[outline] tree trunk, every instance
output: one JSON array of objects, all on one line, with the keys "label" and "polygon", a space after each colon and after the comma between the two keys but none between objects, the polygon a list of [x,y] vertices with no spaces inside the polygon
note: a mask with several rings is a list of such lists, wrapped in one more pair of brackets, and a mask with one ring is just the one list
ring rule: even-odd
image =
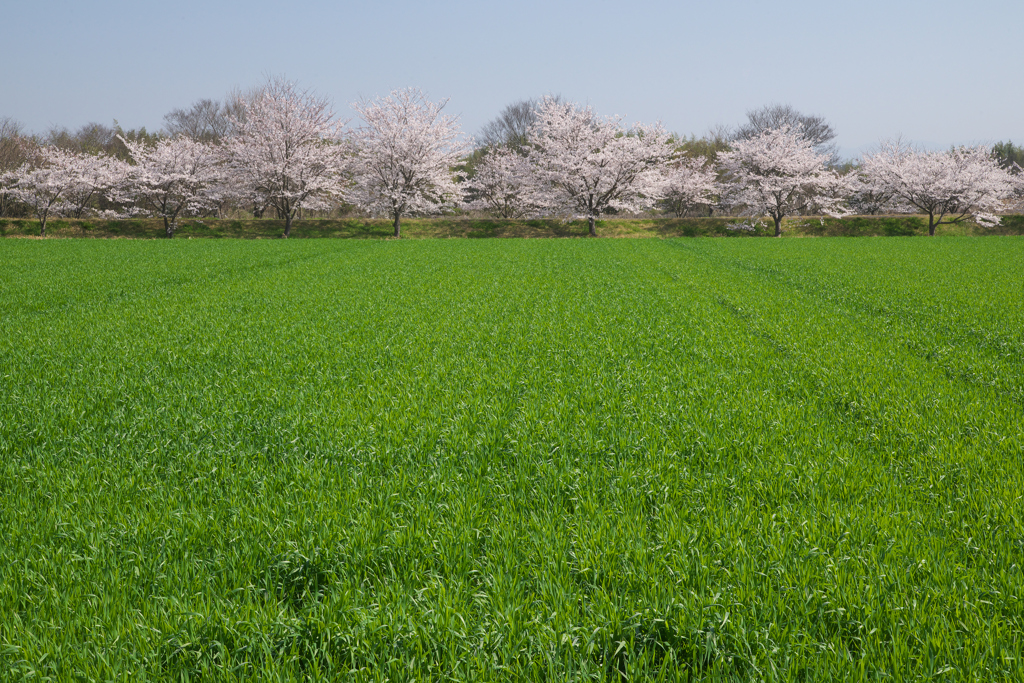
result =
[{"label": "tree trunk", "polygon": [[400,238],[400,213],[395,212],[394,221],[394,238]]},{"label": "tree trunk", "polygon": [[173,238],[174,230],[175,226],[173,221],[169,221],[167,216],[165,215],[163,219],[165,227],[165,236],[168,238]]},{"label": "tree trunk", "polygon": [[777,218],[774,218],[775,230],[775,237],[781,237],[782,232],[781,229],[781,217]]},{"label": "tree trunk", "polygon": [[285,219],[286,221],[285,231],[282,238],[288,238],[290,235],[291,228],[293,217],[293,212],[289,211],[286,215]]},{"label": "tree trunk", "polygon": [[588,217],[589,229],[589,236],[596,237],[595,222],[595,217],[592,215]]},{"label": "tree trunk", "polygon": [[40,237],[45,237],[45,233],[47,217],[44,213],[40,220],[41,231],[40,232]]},{"label": "tree trunk", "polygon": [[929,213],[929,236],[934,236],[935,232],[936,226],[933,213]]}]

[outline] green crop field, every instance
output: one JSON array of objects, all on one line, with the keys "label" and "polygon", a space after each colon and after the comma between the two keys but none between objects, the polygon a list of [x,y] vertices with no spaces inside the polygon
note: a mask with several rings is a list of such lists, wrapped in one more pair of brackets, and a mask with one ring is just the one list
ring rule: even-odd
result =
[{"label": "green crop field", "polygon": [[552,680],[943,680],[1024,681],[1024,239],[949,237],[940,239],[688,240],[338,240],[216,241],[1,240],[0,248],[0,680]]}]

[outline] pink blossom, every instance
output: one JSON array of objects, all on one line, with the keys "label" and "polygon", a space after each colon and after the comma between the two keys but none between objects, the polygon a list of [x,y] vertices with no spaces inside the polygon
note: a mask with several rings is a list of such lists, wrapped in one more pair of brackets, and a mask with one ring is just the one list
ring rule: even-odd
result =
[{"label": "pink blossom", "polygon": [[530,162],[527,157],[507,147],[500,146],[491,148],[477,165],[475,175],[465,183],[465,190],[474,198],[468,204],[469,208],[477,209],[491,212],[503,218],[521,218],[538,214],[544,211],[544,203],[542,191],[535,182]]},{"label": "pink blossom", "polygon": [[219,187],[223,178],[223,171],[217,155],[210,145],[182,136],[170,139],[161,139],[153,146],[121,139],[135,164],[127,168],[118,198],[133,205],[137,212],[154,215],[163,218],[166,237],[173,237],[179,215],[199,215],[216,207],[220,199]]},{"label": "pink blossom", "polygon": [[456,180],[455,168],[469,148],[460,133],[458,119],[441,113],[447,101],[432,102],[418,89],[393,90],[388,96],[352,104],[364,123],[353,133],[354,153],[353,163],[354,183],[350,196],[359,207],[373,214],[390,216],[394,223],[395,237],[400,237],[401,216],[409,214],[434,214],[457,207],[462,200],[462,191]]},{"label": "pink blossom", "polygon": [[815,151],[812,142],[801,135],[799,129],[784,125],[778,128],[764,130],[750,138],[733,141],[731,151],[720,153],[718,159],[727,177],[726,202],[751,217],[770,217],[775,225],[775,237],[781,236],[781,220],[788,215],[822,212],[835,218],[851,214],[844,201],[850,190],[845,179],[825,166],[828,156]]},{"label": "pink blossom", "polygon": [[667,134],[660,125],[637,125],[627,130],[619,117],[599,118],[589,107],[581,108],[573,103],[564,103],[546,97],[538,107],[537,118],[528,133],[529,157],[544,203],[557,213],[587,218],[591,236],[595,235],[595,219],[611,210],[637,212],[650,207],[663,195],[665,184],[664,170],[673,153]]},{"label": "pink blossom", "polygon": [[937,225],[959,223],[970,215],[979,225],[990,227],[998,224],[1000,219],[996,212],[1005,210],[1014,193],[1014,180],[1009,172],[1001,168],[987,147],[962,147],[943,152],[927,152],[915,149],[897,140],[884,143],[879,151],[864,156],[861,163],[864,183],[878,192],[884,192],[889,196],[888,209],[899,212],[922,212],[929,215],[929,235],[934,235]]},{"label": "pink blossom", "polygon": [[300,209],[323,209],[331,207],[331,201],[344,198],[347,166],[347,141],[343,130],[346,122],[336,120],[328,102],[282,79],[273,79],[251,101],[241,102],[241,116],[230,118],[234,131],[222,148],[229,191],[234,197],[250,201],[256,206],[273,206],[286,223],[284,237],[289,237],[293,218]]}]

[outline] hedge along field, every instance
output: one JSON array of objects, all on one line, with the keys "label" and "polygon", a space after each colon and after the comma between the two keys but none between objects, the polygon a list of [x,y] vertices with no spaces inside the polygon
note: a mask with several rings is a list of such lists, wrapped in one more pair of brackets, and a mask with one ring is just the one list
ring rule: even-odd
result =
[{"label": "hedge along field", "polygon": [[[408,238],[581,237],[588,235],[587,221],[563,221],[556,219],[510,220],[459,216],[403,219],[403,235]],[[598,235],[608,237],[757,237],[774,236],[772,222],[751,225],[749,219],[732,217],[692,218],[612,218],[597,221]],[[784,219],[784,237],[837,236],[928,236],[927,217],[908,215],[889,216],[853,216],[844,218],[794,217]],[[165,234],[162,219],[98,220],[51,219],[47,224],[47,235],[51,237],[139,238],[163,238]],[[282,237],[286,221],[273,219],[183,219],[176,234],[178,239],[213,238],[270,239]],[[357,218],[296,220],[293,224],[292,238],[343,238],[388,239],[393,235],[393,224],[388,220]],[[1006,215],[996,228],[983,228],[972,223],[939,226],[936,234],[946,236],[1024,235],[1024,215]],[[0,219],[0,237],[30,237],[39,235],[39,221],[27,219]],[[735,229],[736,224],[745,224],[753,228],[749,230]]]},{"label": "hedge along field", "polygon": [[998,237],[931,240],[644,240],[200,241],[6,240],[0,247],[0,669],[13,679],[249,680],[849,680],[864,679],[1007,680],[1024,678],[1024,457],[1024,300],[1020,275],[1024,241]]}]

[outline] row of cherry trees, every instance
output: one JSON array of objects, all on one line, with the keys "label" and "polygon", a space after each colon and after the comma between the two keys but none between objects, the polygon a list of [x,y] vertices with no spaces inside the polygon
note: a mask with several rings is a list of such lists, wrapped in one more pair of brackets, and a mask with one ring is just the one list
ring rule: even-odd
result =
[{"label": "row of cherry trees", "polygon": [[20,169],[0,177],[1,187],[34,209],[44,235],[48,216],[82,217],[89,212],[110,216],[143,215],[162,217],[168,238],[173,236],[180,216],[208,215],[226,202],[252,207],[256,216],[271,206],[284,221],[286,238],[299,211],[326,209],[345,201],[370,214],[389,216],[399,237],[402,216],[438,214],[467,207],[507,218],[553,216],[585,218],[593,236],[597,218],[614,212],[639,213],[661,205],[677,213],[713,205],[756,220],[771,219],[779,236],[784,216],[814,214],[840,217],[854,212],[851,206],[876,211],[926,213],[932,235],[937,225],[972,218],[982,225],[993,225],[1021,192],[1020,176],[1000,167],[984,146],[926,153],[896,141],[864,157],[852,172],[841,174],[829,166],[830,155],[803,126],[784,123],[736,139],[714,159],[681,155],[673,138],[659,125],[625,125],[619,117],[600,117],[590,108],[548,97],[537,103],[515,144],[491,144],[468,172],[465,163],[472,146],[460,133],[457,118],[444,114],[445,101],[433,102],[414,88],[352,105],[362,122],[351,130],[324,99],[278,78],[234,106],[228,121],[230,130],[218,145],[179,135],[151,142],[123,140],[131,160],[70,152],[53,147],[40,147]]},{"label": "row of cherry trees", "polygon": [[547,98],[539,103],[537,115],[526,136],[526,144],[517,148],[497,146],[477,165],[474,177],[464,184],[472,199],[470,206],[510,218],[549,213],[586,217],[593,235],[595,218],[611,211],[640,212],[661,203],[678,214],[698,206],[719,206],[740,215],[772,219],[778,237],[784,216],[814,214],[841,217],[854,213],[854,207],[867,208],[872,212],[923,213],[929,216],[929,235],[941,224],[959,222],[969,217],[985,227],[999,224],[998,212],[1012,208],[1024,190],[1020,175],[1003,168],[985,147],[956,148],[946,152],[924,152],[897,141],[883,144],[877,152],[865,156],[852,172],[841,174],[830,166],[833,150],[820,148],[812,131],[785,123],[755,131],[731,141],[729,151],[720,152],[714,163],[708,158],[679,156],[670,137],[658,126],[624,127],[619,118],[599,118],[589,109]]}]

